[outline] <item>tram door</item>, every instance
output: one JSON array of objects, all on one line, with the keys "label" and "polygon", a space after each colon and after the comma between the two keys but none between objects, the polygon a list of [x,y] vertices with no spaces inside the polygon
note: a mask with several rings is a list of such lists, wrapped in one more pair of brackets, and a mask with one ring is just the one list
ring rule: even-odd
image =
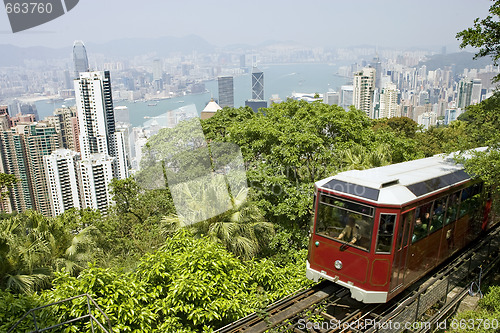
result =
[{"label": "tram door", "polygon": [[408,251],[409,243],[409,232],[413,222],[415,213],[414,209],[403,214],[401,221],[398,227],[396,242],[395,253],[393,261],[391,280],[390,287],[390,292],[393,292],[404,284],[404,280],[406,269]]}]

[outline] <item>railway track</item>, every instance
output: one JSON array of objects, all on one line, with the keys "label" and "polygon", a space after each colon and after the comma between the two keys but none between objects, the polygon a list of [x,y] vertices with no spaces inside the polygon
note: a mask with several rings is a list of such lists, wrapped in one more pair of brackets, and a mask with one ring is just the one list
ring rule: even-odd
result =
[{"label": "railway track", "polygon": [[432,330],[440,321],[445,320],[456,308],[462,298],[466,296],[469,285],[481,271],[483,277],[500,269],[500,225],[496,226],[488,235],[445,263],[390,302],[382,304],[365,304],[352,299],[348,289],[325,281],[270,305],[262,314],[253,313],[214,332],[221,333],[230,333],[292,332],[296,333],[307,332],[381,332],[388,333],[405,331],[423,332]]}]

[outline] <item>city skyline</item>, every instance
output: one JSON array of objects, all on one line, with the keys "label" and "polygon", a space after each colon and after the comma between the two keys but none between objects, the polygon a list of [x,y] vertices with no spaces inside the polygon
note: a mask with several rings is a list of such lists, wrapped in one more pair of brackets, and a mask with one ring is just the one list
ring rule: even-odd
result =
[{"label": "city skyline", "polygon": [[[346,47],[360,45],[375,45],[379,47],[447,47],[452,51],[458,48],[459,43],[455,38],[456,33],[470,26],[476,17],[485,17],[491,4],[490,0],[454,0],[434,1],[426,0],[417,2],[389,0],[370,1],[364,0],[346,2],[314,0],[304,9],[303,2],[289,1],[284,5],[281,1],[267,2],[259,0],[248,3],[220,0],[212,2],[193,1],[181,2],[156,2],[152,5],[146,6],[128,1],[109,0],[98,4],[94,2],[82,2],[72,11],[55,20],[23,32],[12,34],[5,10],[0,12],[0,44],[10,44],[23,47],[32,46],[45,46],[55,48],[71,44],[76,40],[83,40],[88,43],[105,43],[113,40],[135,38],[157,38],[166,36],[181,37],[188,35],[197,35],[219,47],[238,44],[257,45],[270,41],[291,41],[311,47]],[[75,24],[80,18],[103,23],[99,25],[85,24]],[[259,24],[253,21],[258,12]]]}]

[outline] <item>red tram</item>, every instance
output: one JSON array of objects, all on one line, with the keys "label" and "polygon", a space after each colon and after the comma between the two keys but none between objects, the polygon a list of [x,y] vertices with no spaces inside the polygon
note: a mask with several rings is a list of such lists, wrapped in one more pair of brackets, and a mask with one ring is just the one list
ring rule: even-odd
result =
[{"label": "red tram", "polygon": [[315,192],[313,229],[310,238],[307,265],[307,277],[315,281],[323,278],[334,282],[350,289],[352,297],[364,303],[382,303],[386,302],[480,235],[482,230],[487,230],[491,199],[483,187],[483,183],[473,179],[449,157],[438,156],[365,170],[350,170],[317,182],[315,186]]}]

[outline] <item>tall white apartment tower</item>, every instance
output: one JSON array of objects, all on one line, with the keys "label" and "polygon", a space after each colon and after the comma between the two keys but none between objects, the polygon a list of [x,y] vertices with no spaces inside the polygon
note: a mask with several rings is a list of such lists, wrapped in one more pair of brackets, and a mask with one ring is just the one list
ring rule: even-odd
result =
[{"label": "tall white apartment tower", "polygon": [[109,71],[99,71],[95,72],[86,72],[80,73],[79,79],[75,80],[75,92],[79,130],[80,151],[83,159],[89,158],[91,154],[104,153],[114,157],[114,143],[115,123]]},{"label": "tall white apartment tower", "polygon": [[396,85],[392,83],[389,83],[385,85],[380,94],[379,114],[379,118],[391,118],[396,116],[398,108],[397,100],[398,98],[398,91]]},{"label": "tall white apartment tower", "polygon": [[59,149],[52,152],[52,154],[44,156],[44,163],[48,186],[51,206],[51,215],[55,216],[59,215],[72,208],[81,208],[80,201],[81,196],[80,189],[80,171],[79,166],[80,158],[80,154],[74,151],[67,149]]},{"label": "tall white apartment tower", "polygon": [[94,154],[89,158],[81,161],[80,163],[82,198],[82,208],[87,208],[98,209],[104,214],[106,214],[108,208],[112,201],[109,186],[110,183],[113,178],[115,159],[106,154]]},{"label": "tall white apartment tower", "polygon": [[128,177],[128,157],[126,153],[123,133],[116,131],[112,97],[110,75],[108,71],[81,72],[79,78],[75,82],[75,92],[79,132],[80,151],[82,160],[80,164],[82,195],[81,207],[97,209],[105,214],[111,201],[111,197],[109,193],[109,184],[113,178],[123,179]]},{"label": "tall white apartment tower", "polygon": [[375,83],[375,78],[376,72],[374,68],[363,68],[363,70],[355,73],[353,83],[353,103],[356,108],[366,113],[367,117],[373,118],[373,106]]}]

